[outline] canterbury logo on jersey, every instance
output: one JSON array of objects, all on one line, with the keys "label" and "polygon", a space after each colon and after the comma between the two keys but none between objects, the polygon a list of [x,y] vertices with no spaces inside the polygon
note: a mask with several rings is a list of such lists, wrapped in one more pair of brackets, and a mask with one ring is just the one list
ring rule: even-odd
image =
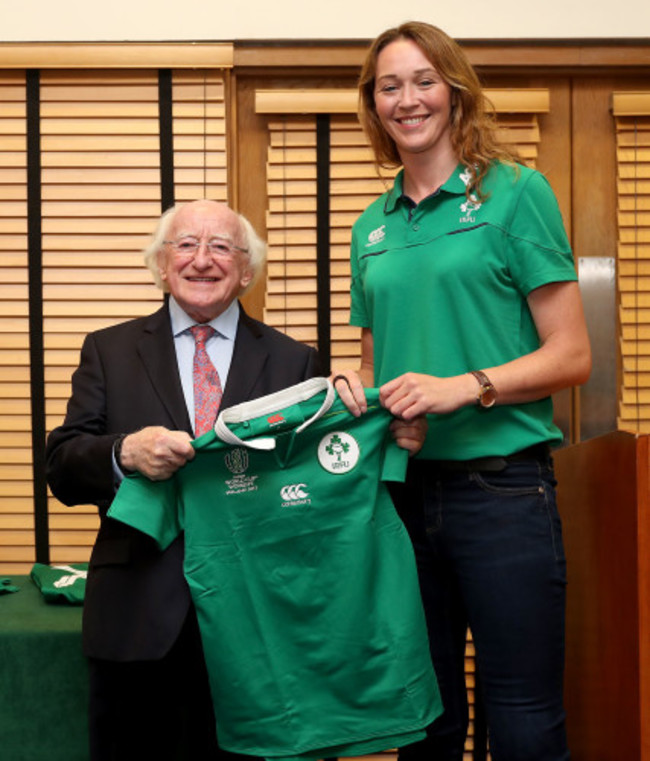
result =
[{"label": "canterbury logo on jersey", "polygon": [[290,500],[303,499],[309,496],[306,490],[306,484],[297,484],[293,485],[288,485],[281,488],[281,495],[283,500]]},{"label": "canterbury logo on jersey", "polygon": [[306,484],[300,482],[299,484],[285,485],[280,491],[283,506],[294,505],[310,504],[309,493]]}]

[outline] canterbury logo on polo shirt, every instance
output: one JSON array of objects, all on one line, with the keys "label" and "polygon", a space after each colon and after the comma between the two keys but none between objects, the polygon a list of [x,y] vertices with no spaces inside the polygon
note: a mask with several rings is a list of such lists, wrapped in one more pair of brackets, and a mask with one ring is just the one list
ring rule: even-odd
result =
[{"label": "canterbury logo on polo shirt", "polygon": [[367,247],[378,244],[384,240],[386,236],[385,228],[385,224],[369,233],[368,238],[368,242],[365,247]]}]

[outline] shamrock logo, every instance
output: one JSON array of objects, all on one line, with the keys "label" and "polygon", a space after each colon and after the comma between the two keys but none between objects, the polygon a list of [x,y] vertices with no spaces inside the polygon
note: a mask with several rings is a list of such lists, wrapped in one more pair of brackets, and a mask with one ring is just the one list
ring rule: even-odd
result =
[{"label": "shamrock logo", "polygon": [[320,463],[323,468],[331,473],[340,474],[350,471],[355,467],[359,459],[360,453],[359,444],[353,436],[346,432],[339,431],[323,438],[318,447],[318,458]]},{"label": "shamrock logo", "polygon": [[338,434],[334,434],[331,438],[329,443],[325,448],[328,454],[332,456],[336,456],[338,462],[340,462],[343,455],[349,451],[350,445],[342,440]]}]

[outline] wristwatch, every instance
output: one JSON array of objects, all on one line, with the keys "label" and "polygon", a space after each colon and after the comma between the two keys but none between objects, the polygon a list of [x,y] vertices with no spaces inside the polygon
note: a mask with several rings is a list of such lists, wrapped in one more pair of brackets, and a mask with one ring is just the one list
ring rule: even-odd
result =
[{"label": "wristwatch", "polygon": [[114,442],[113,449],[113,453],[116,463],[122,472],[126,475],[131,474],[135,472],[127,468],[122,464],[121,459],[121,453],[123,442],[128,434],[120,434]]},{"label": "wristwatch", "polygon": [[476,399],[476,403],[483,408],[490,408],[495,404],[498,394],[495,388],[485,373],[481,371],[469,371],[475,377],[479,384],[479,391]]}]

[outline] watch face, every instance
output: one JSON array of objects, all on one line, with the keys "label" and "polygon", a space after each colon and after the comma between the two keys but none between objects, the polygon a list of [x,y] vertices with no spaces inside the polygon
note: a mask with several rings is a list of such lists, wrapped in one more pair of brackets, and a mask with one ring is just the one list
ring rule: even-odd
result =
[{"label": "watch face", "polygon": [[496,401],[497,395],[496,391],[492,385],[487,386],[482,386],[482,392],[480,398],[480,403],[482,407],[488,408],[494,405]]}]

